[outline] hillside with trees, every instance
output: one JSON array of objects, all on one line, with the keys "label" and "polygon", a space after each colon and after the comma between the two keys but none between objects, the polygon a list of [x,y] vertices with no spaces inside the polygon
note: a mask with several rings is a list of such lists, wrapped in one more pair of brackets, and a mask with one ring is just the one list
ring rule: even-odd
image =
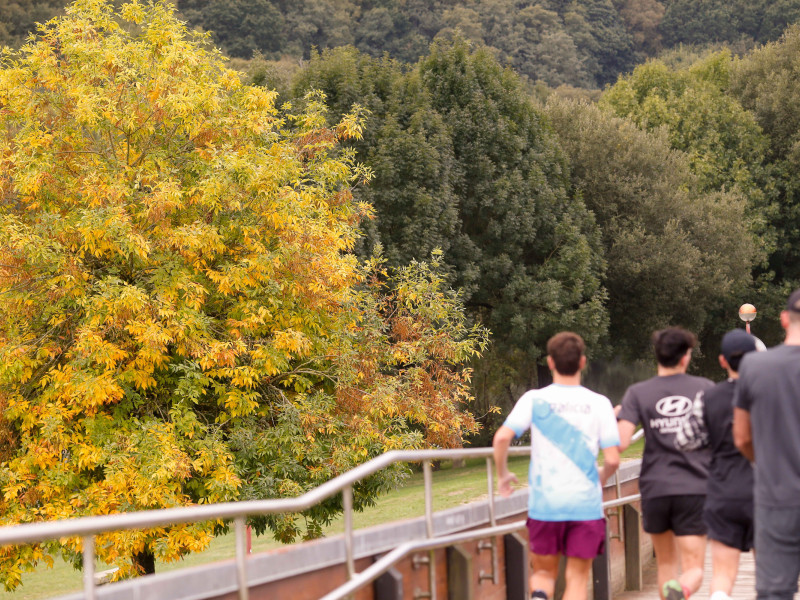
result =
[{"label": "hillside with trees", "polygon": [[[410,65],[426,54],[432,41],[451,39],[455,32],[492,50],[499,61],[531,80],[555,87],[561,85],[597,89],[615,81],[618,75],[629,72],[636,65],[664,51],[683,45],[701,46],[729,44],[742,51],[779,38],[787,26],[800,19],[800,0],[763,1],[683,0],[573,0],[567,3],[547,0],[172,0],[191,27],[210,32],[214,43],[229,57],[251,59],[256,52],[271,60],[290,57],[296,60],[308,60],[314,48],[320,51],[349,45],[372,57],[389,56]],[[37,23],[63,12],[64,0],[0,0],[0,43],[18,47]]]}]

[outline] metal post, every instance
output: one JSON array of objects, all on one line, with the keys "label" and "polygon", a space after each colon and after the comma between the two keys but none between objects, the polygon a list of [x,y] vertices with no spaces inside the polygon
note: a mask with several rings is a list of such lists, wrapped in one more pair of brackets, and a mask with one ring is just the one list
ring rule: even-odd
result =
[{"label": "metal post", "polygon": [[95,571],[95,540],[94,536],[87,536],[83,538],[83,565],[84,575],[83,573],[85,598],[87,600],[96,600],[96,591],[94,579]]},{"label": "metal post", "polygon": [[[488,494],[490,524],[491,528],[496,526],[496,517],[494,497],[493,462],[493,457],[486,457],[487,472]],[[491,553],[492,567],[491,580],[494,585],[499,585],[499,579],[498,557],[497,546],[497,540],[494,536],[491,540]]]},{"label": "metal post", "polygon": [[611,590],[609,552],[609,540],[608,531],[606,527],[606,536],[604,553],[596,557],[592,563],[593,589],[593,600],[611,600]]},{"label": "metal post", "polygon": [[493,459],[490,457],[486,457],[488,489],[489,509],[490,524],[493,528],[496,524],[496,520],[494,496],[493,466]]},{"label": "metal post", "polygon": [[629,504],[624,506],[625,558],[626,590],[642,590],[642,568],[641,551],[640,528],[640,519],[639,512]]},{"label": "metal post", "polygon": [[354,554],[353,545],[353,491],[352,486],[348,485],[342,491],[344,515],[345,541],[346,560],[347,566],[348,578],[352,579],[355,574]]},{"label": "metal post", "polygon": [[432,474],[431,463],[428,459],[423,461],[424,483],[425,505],[426,529],[427,537],[430,538],[434,537],[433,518],[432,495]]},{"label": "metal post", "polygon": [[436,583],[436,563],[435,550],[431,549],[429,552],[429,560],[428,564],[429,572],[429,591],[431,600],[437,600]]},{"label": "metal post", "polygon": [[245,517],[241,516],[234,519],[235,527],[235,540],[236,558],[238,594],[240,600],[248,600],[249,596],[246,567],[247,551],[247,530]]},{"label": "metal post", "polygon": [[[612,539],[622,539],[623,533],[623,506],[621,505],[617,507],[617,533],[611,536]],[[616,497],[619,500],[622,496],[622,491],[621,480],[619,471],[618,469],[614,476],[615,477]]]},{"label": "metal post", "polygon": [[[425,502],[426,524],[426,532],[428,538],[434,538],[433,515],[432,470],[430,461],[426,459],[423,463]],[[429,599],[436,600],[436,584],[435,575],[436,571],[435,554],[435,550],[430,550],[428,557],[429,581]]]}]

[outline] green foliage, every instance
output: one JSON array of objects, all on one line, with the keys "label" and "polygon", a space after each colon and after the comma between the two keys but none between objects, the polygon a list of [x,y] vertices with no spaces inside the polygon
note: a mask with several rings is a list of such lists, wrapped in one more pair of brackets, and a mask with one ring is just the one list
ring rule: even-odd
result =
[{"label": "green foliage", "polygon": [[635,59],[632,40],[611,0],[582,0],[572,3],[500,0],[452,2],[442,1],[367,2],[363,0],[304,0],[292,3],[266,0],[179,0],[179,8],[192,24],[215,33],[215,41],[233,56],[248,58],[255,49],[272,59],[282,54],[309,57],[313,47],[323,49],[352,44],[364,53],[377,58],[386,53],[400,61],[412,64],[427,53],[429,44],[436,39],[450,39],[458,33],[495,50],[500,59],[531,79],[553,86],[564,84],[599,87],[614,80],[618,73],[631,69]]},{"label": "green foliage", "polygon": [[371,185],[355,193],[375,206],[377,218],[366,226],[367,235],[358,252],[368,255],[373,244],[381,244],[391,265],[422,258],[435,247],[444,249],[444,262],[452,284],[462,290],[470,316],[493,331],[493,346],[487,358],[481,361],[476,386],[484,403],[481,413],[515,386],[526,386],[534,379],[547,337],[564,328],[578,329],[592,344],[604,335],[607,319],[603,304],[605,293],[598,282],[605,265],[594,220],[581,201],[568,194],[567,166],[556,140],[525,93],[518,76],[501,67],[487,49],[473,49],[462,39],[434,44],[429,56],[408,72],[390,58],[371,59],[350,48],[322,53],[299,75],[295,95],[302,95],[306,89],[321,88],[331,100],[333,112],[344,111],[355,101],[364,102],[370,113],[365,138],[354,143],[360,159],[377,173]]},{"label": "green foliage", "polygon": [[665,126],[672,146],[687,153],[693,169],[706,189],[737,189],[753,197],[753,205],[763,205],[758,178],[761,174],[761,162],[765,152],[767,142],[752,114],[745,110],[736,99],[727,94],[730,79],[731,57],[727,51],[712,54],[684,69],[673,70],[660,61],[651,61],[636,68],[631,76],[622,79],[602,96],[601,105],[621,117],[627,117],[641,127],[651,131]]},{"label": "green foliage", "polygon": [[750,269],[760,256],[746,219],[745,200],[740,194],[705,191],[693,175],[689,156],[672,148],[663,128],[650,132],[639,129],[630,121],[613,116],[592,105],[560,100],[552,96],[546,107],[546,114],[553,124],[572,167],[572,185],[595,216],[601,232],[608,266],[603,282],[609,293],[610,343],[616,352],[631,358],[649,356],[649,332],[673,324],[680,324],[699,333],[709,326],[711,313],[734,292],[746,288],[750,280]]},{"label": "green foliage", "polygon": [[63,7],[65,3],[60,0],[0,0],[0,48],[4,45],[18,48],[34,30],[36,23],[42,23],[63,12]]},{"label": "green foliage", "polygon": [[[596,89],[612,83],[644,58],[658,56],[661,51],[686,45],[706,46],[717,43],[748,45],[777,39],[788,25],[800,19],[800,0],[759,1],[685,0],[575,0],[568,2],[546,0],[304,0],[175,0],[183,17],[194,27],[213,33],[214,42],[233,58],[249,59],[257,52],[272,60],[309,58],[314,48],[321,50],[351,45],[376,59],[384,54],[411,65],[427,52],[429,44],[436,39],[451,39],[456,32],[495,51],[498,59],[532,80],[552,86],[567,85]],[[53,0],[0,0],[0,41],[18,47],[37,21],[44,21],[59,12],[61,5]]]},{"label": "green foliage", "polygon": [[771,0],[666,0],[664,16],[660,28],[665,44],[671,47],[681,44],[704,44],[720,42],[735,42],[742,38],[749,38],[759,43],[776,40],[790,24],[797,22],[800,17],[800,0],[780,0],[776,2]]},{"label": "green foliage", "polygon": [[777,236],[776,247],[769,260],[769,267],[775,283],[794,288],[800,283],[800,189],[797,176],[800,160],[798,149],[800,125],[800,84],[797,79],[800,68],[800,28],[794,25],[779,41],[769,44],[736,61],[731,76],[731,93],[753,116],[770,141],[765,149],[765,159],[770,185],[764,189],[776,208],[769,216]]}]

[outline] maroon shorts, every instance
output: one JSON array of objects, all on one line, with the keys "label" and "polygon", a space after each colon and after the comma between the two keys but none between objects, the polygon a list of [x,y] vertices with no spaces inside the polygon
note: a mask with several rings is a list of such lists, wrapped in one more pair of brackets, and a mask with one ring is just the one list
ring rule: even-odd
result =
[{"label": "maroon shorts", "polygon": [[593,559],[604,552],[605,545],[606,523],[604,518],[586,521],[559,521],[555,522],[541,521],[528,518],[527,525],[529,532],[530,548],[533,553],[539,555],[561,555],[585,559]]}]

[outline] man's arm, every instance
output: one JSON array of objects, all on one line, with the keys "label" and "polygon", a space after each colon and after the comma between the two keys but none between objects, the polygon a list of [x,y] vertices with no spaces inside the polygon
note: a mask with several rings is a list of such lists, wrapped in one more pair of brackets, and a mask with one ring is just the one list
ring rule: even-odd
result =
[{"label": "man's arm", "polygon": [[734,407],[733,428],[733,433],[734,443],[741,453],[751,462],[755,460],[752,436],[750,413],[746,410],[738,407]]},{"label": "man's arm", "polygon": [[497,430],[493,439],[494,459],[496,467],[498,480],[498,491],[502,497],[506,497],[510,495],[512,491],[511,484],[518,481],[515,475],[509,472],[507,462],[508,452],[511,442],[516,436],[514,430],[504,425]]},{"label": "man's arm", "polygon": [[636,428],[636,424],[623,419],[618,421],[618,428],[620,440],[619,452],[624,452],[629,447],[631,440]]},{"label": "man's arm", "polygon": [[603,466],[598,469],[598,473],[601,485],[604,486],[608,480],[618,469],[620,461],[620,449],[615,445],[602,449],[604,461]]}]

